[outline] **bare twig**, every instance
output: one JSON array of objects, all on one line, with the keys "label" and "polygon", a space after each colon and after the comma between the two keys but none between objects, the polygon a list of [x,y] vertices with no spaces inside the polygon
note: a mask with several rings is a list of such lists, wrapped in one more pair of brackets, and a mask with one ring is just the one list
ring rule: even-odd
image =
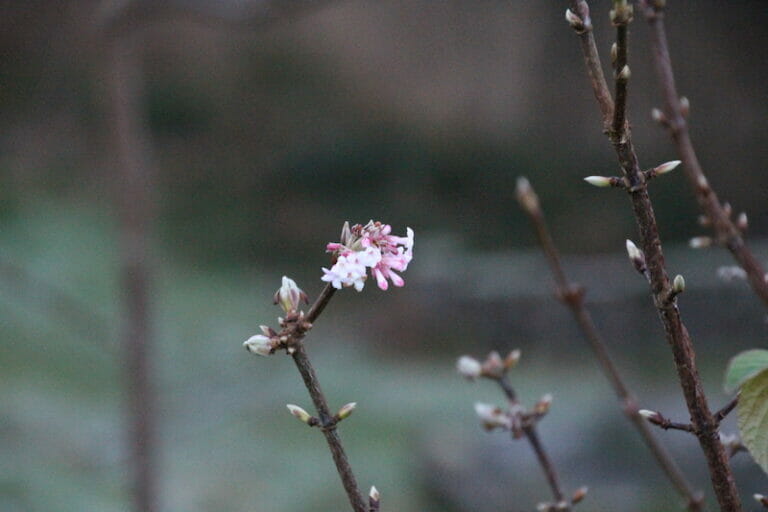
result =
[{"label": "bare twig", "polygon": [[303,341],[308,332],[312,327],[312,323],[318,318],[332,298],[336,290],[328,283],[310,308],[306,315],[293,315],[292,321],[286,318],[287,326],[278,336],[286,338],[287,351],[291,356],[302,378],[317,411],[320,427],[325,437],[344,488],[347,494],[350,504],[355,512],[370,512],[362,496],[354,474],[340,439],[337,429],[338,419],[331,413],[325,396],[321,388],[315,371],[308,357]]},{"label": "bare twig", "polygon": [[556,282],[558,298],[570,309],[583,335],[593,352],[602,370],[620,401],[622,410],[635,427],[662,469],[678,492],[686,499],[688,511],[700,511],[703,507],[703,498],[701,493],[695,491],[664,446],[656,439],[644,418],[638,412],[637,402],[624,381],[616,364],[612,361],[605,342],[600,334],[584,301],[585,293],[584,289],[570,282],[567,277],[558,251],[552,238],[535,191],[527,180],[521,178],[518,182],[516,193],[523,210],[528,214]]},{"label": "bare twig", "polygon": [[724,406],[713,415],[718,424],[724,420],[733,409],[737,406],[739,398],[739,394],[738,394]]},{"label": "bare twig", "polygon": [[677,149],[686,176],[695,193],[698,204],[715,233],[717,242],[725,246],[744,270],[755,294],[768,306],[768,283],[765,277],[765,270],[746,244],[742,236],[742,227],[732,221],[729,209],[723,205],[706,179],[692,143],[686,118],[687,108],[687,101],[681,101],[677,92],[664,23],[664,2],[656,0],[640,0],[640,6],[650,26],[654,63],[664,98],[664,124],[668,129]]},{"label": "bare twig", "polygon": [[690,433],[697,434],[695,427],[690,423],[674,422],[667,418],[657,411],[652,411],[643,409],[638,412],[650,422],[650,423],[659,427],[665,430],[678,430]]},{"label": "bare twig", "polygon": [[[671,346],[678,375],[699,443],[706,457],[715,494],[722,510],[732,512],[741,511],[741,505],[725,449],[719,439],[717,423],[708,405],[696,364],[693,345],[687,330],[682,321],[667,273],[657,224],[645,180],[632,143],[629,123],[625,123],[619,132],[610,132],[609,136],[624,174],[630,185],[628,191],[639,230],[648,271],[653,299],[665,331],[667,340]],[[583,52],[591,77],[593,67],[601,65],[596,53]],[[611,94],[607,90],[595,91],[596,98]],[[584,0],[571,0],[572,7],[577,8]],[[593,88],[601,88],[604,84],[592,79]]]},{"label": "bare twig", "polygon": [[[543,445],[540,440],[536,428],[536,420],[532,421],[524,421],[521,427],[522,432],[528,441],[534,451],[540,466],[542,467],[556,503],[565,503],[567,508],[562,508],[559,510],[571,510],[565,499],[565,495],[560,484],[557,472]],[[504,393],[511,407],[519,407],[516,394],[506,375],[502,375],[496,379],[500,387]]]},{"label": "bare twig", "polygon": [[298,341],[293,345],[294,349],[292,357],[314,404],[321,422],[321,429],[325,437],[343,485],[352,507],[355,512],[368,512],[368,508],[362,497],[355,477],[340,439],[337,429],[337,422],[333,421],[333,417],[321,388],[314,369],[310,362],[302,341]]}]

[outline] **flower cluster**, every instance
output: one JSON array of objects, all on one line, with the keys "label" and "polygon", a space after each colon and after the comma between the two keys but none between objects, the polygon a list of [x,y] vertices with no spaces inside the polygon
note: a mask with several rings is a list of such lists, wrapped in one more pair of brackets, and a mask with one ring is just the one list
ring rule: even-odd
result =
[{"label": "flower cluster", "polygon": [[400,287],[404,285],[404,280],[396,272],[405,271],[412,258],[414,239],[414,231],[408,227],[406,237],[391,235],[392,226],[378,222],[370,221],[367,225],[358,224],[351,227],[346,222],[342,231],[340,242],[327,244],[327,251],[336,254],[336,260],[331,269],[323,268],[323,281],[331,283],[334,288],[353,287],[359,292],[363,289],[369,268],[371,276],[375,278],[380,289],[387,291],[390,279],[393,285]]}]

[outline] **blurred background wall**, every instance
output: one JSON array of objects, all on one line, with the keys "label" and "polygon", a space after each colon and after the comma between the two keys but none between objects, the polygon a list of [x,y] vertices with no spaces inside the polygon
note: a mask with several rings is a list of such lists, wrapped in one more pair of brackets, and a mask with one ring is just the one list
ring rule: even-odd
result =
[{"label": "blurred background wall", "polygon": [[[382,491],[385,510],[530,510],[549,493],[527,445],[482,432],[472,412],[472,401],[501,401],[493,387],[462,382],[452,369],[457,356],[522,348],[523,360],[512,380],[530,404],[546,391],[555,394],[553,410],[540,428],[568,488],[590,485],[587,510],[669,510],[679,502],[627,424],[566,312],[552,297],[553,285],[513,195],[516,176],[526,175],[536,187],[574,279],[588,286],[590,306],[643,405],[686,419],[670,356],[642,282],[625,261],[623,240],[637,236],[625,196],[586,186],[581,177],[618,172],[584,73],[577,41],[562,18],[566,2],[432,1],[339,1],[265,18],[259,0],[178,1],[131,4],[126,27],[138,51],[143,90],[139,107],[153,171],[151,245],[152,354],[158,417],[158,487],[163,511],[344,509],[346,502],[321,438],[285,413],[284,403],[310,404],[294,369],[284,357],[257,360],[242,351],[241,342],[279,313],[270,300],[282,274],[289,274],[313,297],[319,290],[325,243],[336,239],[343,221],[379,220],[416,231],[416,255],[404,289],[340,293],[307,343],[332,404],[358,401],[358,410],[341,431],[362,486],[374,484]],[[0,1],[0,411],[0,509],[12,511],[126,510],[127,502],[119,339],[121,313],[115,196],[125,185],[116,170],[105,68],[110,63],[98,25],[123,3]],[[680,92],[690,98],[692,135],[710,181],[723,199],[749,214],[751,242],[759,256],[768,251],[768,177],[763,168],[768,158],[768,62],[762,49],[768,38],[768,11],[762,1],[669,1],[669,33]],[[688,238],[701,234],[694,202],[681,174],[673,173],[651,187],[672,273],[684,273],[689,286],[680,304],[697,346],[703,376],[714,405],[727,401],[720,383],[727,358],[743,349],[766,345],[766,313],[744,283],[719,282],[715,272],[732,261],[721,249],[695,253],[684,246]],[[650,109],[660,103],[649,57],[647,28],[639,17],[632,25],[630,112],[641,162],[646,168],[677,157],[667,135],[650,121]],[[693,440],[670,431],[661,435],[699,489],[708,487],[703,460]],[[744,496],[768,490],[768,481],[746,455],[733,461]],[[610,45],[609,1],[592,2],[595,31],[605,56]]]}]

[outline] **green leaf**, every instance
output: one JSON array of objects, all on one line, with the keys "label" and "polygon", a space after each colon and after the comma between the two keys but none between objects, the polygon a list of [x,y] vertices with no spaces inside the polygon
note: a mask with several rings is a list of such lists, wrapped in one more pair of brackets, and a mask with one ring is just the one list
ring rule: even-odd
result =
[{"label": "green leaf", "polygon": [[726,371],[724,387],[727,392],[732,392],[738,388],[748,380],[764,370],[768,368],[768,350],[756,349],[752,349],[741,353],[732,358]]},{"label": "green leaf", "polygon": [[768,473],[768,370],[764,370],[742,384],[738,405],[738,424],[743,444],[745,445],[756,462]]}]

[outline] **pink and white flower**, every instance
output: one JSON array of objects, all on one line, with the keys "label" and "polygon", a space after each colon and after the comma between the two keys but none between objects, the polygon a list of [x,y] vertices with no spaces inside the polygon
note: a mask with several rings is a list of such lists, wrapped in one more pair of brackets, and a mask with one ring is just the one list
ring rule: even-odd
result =
[{"label": "pink and white flower", "polygon": [[320,279],[330,283],[334,288],[353,287],[358,291],[362,290],[370,268],[370,275],[375,278],[380,289],[387,290],[390,282],[397,287],[404,286],[404,281],[400,275],[396,273],[405,271],[413,257],[414,231],[408,227],[406,237],[391,235],[392,226],[378,222],[371,221],[364,226],[359,224],[350,227],[346,222],[343,229],[340,242],[327,244],[327,251],[337,253],[336,261],[331,269],[323,268],[324,276]]}]

